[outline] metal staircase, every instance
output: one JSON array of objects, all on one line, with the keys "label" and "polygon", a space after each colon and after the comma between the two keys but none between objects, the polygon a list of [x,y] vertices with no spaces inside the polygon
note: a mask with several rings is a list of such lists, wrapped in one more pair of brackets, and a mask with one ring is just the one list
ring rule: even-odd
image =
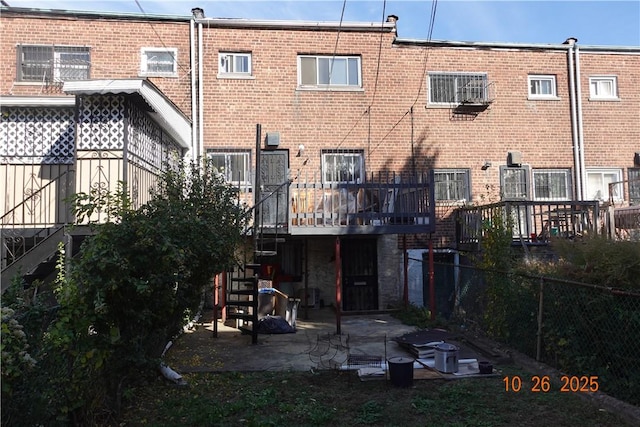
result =
[{"label": "metal staircase", "polygon": [[260,208],[263,203],[281,191],[286,191],[291,181],[287,180],[279,186],[277,190],[267,195],[252,208],[254,215],[254,226],[247,230],[247,236],[252,238],[252,253],[248,254],[242,265],[237,267],[235,271],[230,273],[226,295],[226,319],[236,319],[238,329],[247,334],[252,334],[252,343],[256,344],[258,340],[258,323],[266,314],[260,312],[260,282],[270,280],[269,274],[266,270],[266,266],[274,264],[278,254],[278,245],[286,241],[280,231],[284,224],[277,223],[271,226],[265,225],[264,217]]}]

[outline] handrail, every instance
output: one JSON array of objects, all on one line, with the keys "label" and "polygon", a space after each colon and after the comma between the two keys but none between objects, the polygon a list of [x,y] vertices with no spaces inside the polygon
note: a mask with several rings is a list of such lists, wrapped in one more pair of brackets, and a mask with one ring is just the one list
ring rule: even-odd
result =
[{"label": "handrail", "polygon": [[[14,215],[17,210],[24,207],[29,202],[43,194],[46,189],[60,181],[62,177],[66,175],[70,172],[75,172],[73,169],[65,171],[30,195],[17,205],[0,217],[0,223],[4,226],[9,224],[5,223],[6,218],[11,217],[9,216]],[[16,225],[15,223],[11,223],[11,225]],[[27,225],[22,223],[19,225]]]}]

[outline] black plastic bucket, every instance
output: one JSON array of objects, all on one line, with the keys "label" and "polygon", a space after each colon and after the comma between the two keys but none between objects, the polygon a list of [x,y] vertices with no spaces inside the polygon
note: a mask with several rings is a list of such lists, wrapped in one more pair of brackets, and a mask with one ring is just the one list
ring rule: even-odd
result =
[{"label": "black plastic bucket", "polygon": [[413,384],[413,371],[414,359],[406,357],[393,357],[388,359],[388,365],[390,380],[393,385],[399,387],[411,387]]}]

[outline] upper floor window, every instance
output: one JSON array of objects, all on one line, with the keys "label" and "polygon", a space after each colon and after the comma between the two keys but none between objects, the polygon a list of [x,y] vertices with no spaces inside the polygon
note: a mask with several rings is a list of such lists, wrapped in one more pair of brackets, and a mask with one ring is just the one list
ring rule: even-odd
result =
[{"label": "upper floor window", "polygon": [[326,183],[337,183],[341,182],[354,183],[360,183],[364,181],[364,154],[362,150],[323,150],[322,155],[322,167],[323,181]]},{"label": "upper floor window", "polygon": [[141,74],[145,76],[177,76],[177,48],[141,48]]},{"label": "upper floor window", "polygon": [[209,149],[206,154],[218,172],[222,174],[227,182],[242,186],[251,186],[250,150],[225,150]]},{"label": "upper floor window", "polygon": [[529,98],[538,99],[547,98],[556,98],[556,77],[553,75],[528,75],[529,94],[528,92]]},{"label": "upper floor window", "polygon": [[534,200],[548,201],[561,200],[571,200],[571,190],[570,169],[534,169],[532,173],[533,177],[533,193]]},{"label": "upper floor window", "polygon": [[519,167],[500,166],[500,172],[501,194],[503,200],[527,200],[529,196],[529,170],[527,166]]},{"label": "upper floor window", "polygon": [[353,88],[359,88],[362,86],[361,69],[361,58],[358,56],[320,56],[298,55],[298,86],[310,86],[314,87],[323,86]]},{"label": "upper floor window", "polygon": [[71,80],[85,80],[89,79],[90,64],[90,53],[88,47],[61,46],[33,46],[19,45],[17,49],[18,60],[17,81],[46,82],[61,82]]},{"label": "upper floor window", "polygon": [[640,168],[628,168],[628,181],[629,195],[630,201],[636,204],[640,203]]},{"label": "upper floor window", "polygon": [[236,76],[240,76],[244,77],[252,75],[252,57],[251,53],[225,52],[219,52],[219,75],[227,77]]},{"label": "upper floor window", "polygon": [[477,104],[477,103],[484,104],[490,101],[490,99],[488,91],[489,87],[487,75],[483,73],[447,73],[433,72],[428,75],[429,87],[429,96],[428,100],[430,104],[460,104],[464,103]]},{"label": "upper floor window", "polygon": [[610,169],[606,168],[588,168],[586,172],[587,178],[586,188],[587,194],[587,198],[590,200],[609,201],[611,197],[615,201],[619,201],[623,200],[623,188],[621,183],[615,184],[611,186],[612,194],[609,193],[610,184],[622,181],[622,170],[614,168]]},{"label": "upper floor window", "polygon": [[590,99],[604,100],[609,99],[617,99],[617,78],[614,76],[595,76],[589,78],[590,92]]},{"label": "upper floor window", "polygon": [[439,201],[469,201],[471,197],[470,190],[470,171],[467,169],[438,169],[434,171],[435,181],[435,199]]}]

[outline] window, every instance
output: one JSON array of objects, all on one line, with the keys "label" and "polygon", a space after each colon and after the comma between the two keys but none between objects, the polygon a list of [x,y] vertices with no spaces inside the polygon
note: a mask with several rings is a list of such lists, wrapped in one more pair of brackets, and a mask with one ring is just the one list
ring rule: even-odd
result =
[{"label": "window", "polygon": [[17,77],[18,81],[49,82],[59,82],[71,80],[84,80],[89,79],[90,61],[89,47],[55,46],[18,46],[17,52],[18,58],[18,73]]},{"label": "window", "polygon": [[546,98],[547,99],[556,97],[556,77],[552,75],[528,75],[529,93],[529,97],[532,98],[539,98],[537,99]]},{"label": "window", "polygon": [[227,182],[245,186],[251,186],[250,167],[250,152],[245,150],[215,150],[209,149],[207,154],[213,165],[224,177]]},{"label": "window", "polygon": [[221,52],[219,54],[219,75],[236,76],[250,76],[252,72],[251,61],[251,53],[243,53]]},{"label": "window", "polygon": [[628,184],[630,201],[636,204],[640,204],[640,168],[628,168],[628,178],[629,182]]},{"label": "window", "polygon": [[435,179],[435,199],[445,201],[470,201],[470,171],[467,169],[439,169],[434,171]]},{"label": "window", "polygon": [[302,55],[298,57],[298,82],[299,86],[333,86],[351,88],[359,88],[362,86],[361,81],[361,58],[356,56],[306,56]]},{"label": "window", "polygon": [[505,200],[527,200],[529,192],[529,171],[527,167],[514,167],[500,166],[501,191],[502,199]]},{"label": "window", "polygon": [[589,78],[590,90],[590,99],[596,99],[600,100],[607,99],[617,99],[617,78],[614,76],[596,76]]},{"label": "window", "polygon": [[532,171],[534,184],[533,188],[534,196],[534,200],[550,201],[559,200],[571,200],[571,190],[570,169],[535,169]]},{"label": "window", "polygon": [[445,73],[429,73],[429,103],[434,104],[462,104],[460,103],[483,104],[489,102],[487,74],[471,74],[467,73],[463,74]]},{"label": "window", "polygon": [[[588,200],[608,201],[610,199],[609,188],[609,183],[618,182],[622,180],[622,173],[620,169],[590,168],[586,170],[587,179],[586,188]],[[622,184],[613,185],[613,191],[612,198],[617,201],[623,200],[623,189]]]},{"label": "window", "polygon": [[336,183],[341,182],[356,183],[360,183],[364,181],[364,156],[362,150],[324,150],[322,154],[322,167],[323,179],[325,183]]},{"label": "window", "polygon": [[141,74],[145,76],[177,76],[177,49],[173,48],[141,48]]}]

